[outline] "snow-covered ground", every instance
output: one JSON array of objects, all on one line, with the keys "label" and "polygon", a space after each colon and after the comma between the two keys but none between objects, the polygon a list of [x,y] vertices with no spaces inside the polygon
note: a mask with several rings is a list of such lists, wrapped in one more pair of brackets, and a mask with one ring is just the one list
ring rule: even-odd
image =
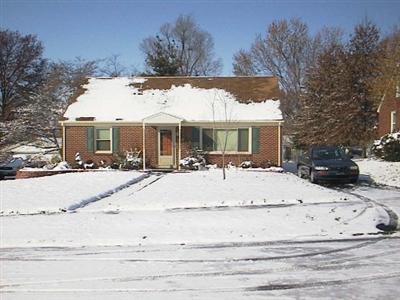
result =
[{"label": "snow-covered ground", "polygon": [[[143,180],[96,202],[96,195],[117,189],[121,185],[144,174],[137,172],[112,172],[57,175],[49,177],[4,182],[2,202],[4,212],[2,219],[5,225],[3,229],[3,246],[72,246],[161,244],[233,242],[296,239],[334,238],[347,237],[362,233],[378,232],[376,225],[389,223],[389,217],[384,209],[358,197],[309,183],[291,174],[285,173],[251,172],[235,169],[227,172],[227,180],[222,180],[221,170],[200,171],[188,173],[154,174]],[[34,213],[40,211],[55,212],[62,208],[71,208],[73,204],[78,204],[73,208],[75,213],[62,213],[44,217],[40,215],[15,217],[9,216],[11,211]],[[88,204],[85,208],[80,203]]]},{"label": "snow-covered ground", "polygon": [[400,187],[400,162],[389,162],[381,160],[373,159],[358,159],[354,161],[358,164],[360,169],[360,173],[369,176],[375,183],[393,186]]},{"label": "snow-covered ground", "polygon": [[360,201],[354,197],[313,184],[289,174],[281,173],[251,171],[238,169],[231,169],[227,171],[227,179],[222,181],[222,171],[218,169],[211,169],[207,171],[202,171],[187,173],[175,173],[153,177],[148,179],[147,187],[137,192],[131,189],[123,191],[105,200],[87,207],[87,210],[160,210],[178,208],[240,206],[275,205],[340,202]]},{"label": "snow-covered ground", "polygon": [[74,173],[27,179],[0,181],[0,215],[17,214],[33,214],[43,212],[58,212],[61,210],[90,199],[125,184],[133,179],[143,175],[142,173],[132,171],[128,172],[110,171],[99,171],[97,172],[90,172]]},{"label": "snow-covered ground", "polygon": [[[228,170],[226,182],[222,180],[221,169],[188,173],[154,174],[111,195],[74,210],[55,214],[0,215],[1,236],[0,253],[1,268],[0,299],[7,299],[162,299],[198,299],[333,298],[352,298],[373,299],[379,296],[394,300],[399,293],[400,271],[399,233],[384,235],[375,227],[379,223],[388,223],[389,214],[378,203],[382,203],[396,212],[400,212],[400,191],[387,188],[351,185],[337,188],[329,188],[313,184],[290,173],[274,173]],[[2,182],[2,202],[10,209],[33,212],[45,209],[53,211],[117,188],[143,174],[136,172],[91,173],[59,175],[44,178]],[[14,204],[10,192],[23,187],[19,200]],[[53,197],[48,195],[50,190],[54,192]]]}]

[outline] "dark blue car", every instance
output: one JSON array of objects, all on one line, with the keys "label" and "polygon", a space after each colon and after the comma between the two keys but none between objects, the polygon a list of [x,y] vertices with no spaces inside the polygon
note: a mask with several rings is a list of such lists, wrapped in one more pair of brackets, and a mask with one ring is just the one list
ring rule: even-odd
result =
[{"label": "dark blue car", "polygon": [[353,162],[349,156],[345,154],[343,150],[339,147],[331,146],[311,146],[299,159],[297,165],[298,176],[302,178],[308,177],[312,183],[325,182],[342,182],[353,183],[357,182],[359,174],[359,169],[356,163]]},{"label": "dark blue car", "polygon": [[20,158],[14,158],[4,163],[0,163],[0,180],[9,177],[15,177],[18,170],[24,167],[24,160]]}]

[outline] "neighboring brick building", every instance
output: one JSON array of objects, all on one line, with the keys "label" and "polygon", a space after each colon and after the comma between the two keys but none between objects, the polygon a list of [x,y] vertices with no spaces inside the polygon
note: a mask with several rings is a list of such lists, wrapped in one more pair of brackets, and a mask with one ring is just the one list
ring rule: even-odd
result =
[{"label": "neighboring brick building", "polygon": [[262,166],[268,164],[281,165],[281,136],[282,116],[279,106],[279,92],[277,79],[273,77],[149,77],[145,78],[91,78],[84,87],[84,94],[77,97],[76,101],[68,107],[61,124],[63,128],[63,159],[73,164],[78,151],[83,159],[98,162],[102,160],[109,162],[115,160],[115,154],[123,155],[127,151],[134,149],[140,150],[145,163],[143,168],[179,168],[179,161],[194,149],[206,150],[208,163],[221,164],[223,151],[227,162],[231,161],[236,165],[246,160],[251,160],[257,165]]},{"label": "neighboring brick building", "polygon": [[400,130],[400,85],[396,86],[398,87],[392,89],[383,97],[378,109],[379,118],[378,127],[378,133],[379,137],[380,137],[388,133],[391,133]]}]

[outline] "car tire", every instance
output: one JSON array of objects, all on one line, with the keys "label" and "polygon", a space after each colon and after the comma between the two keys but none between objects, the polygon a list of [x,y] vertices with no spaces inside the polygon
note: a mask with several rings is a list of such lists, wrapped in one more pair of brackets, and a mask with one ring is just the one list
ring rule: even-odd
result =
[{"label": "car tire", "polygon": [[310,181],[311,183],[315,183],[315,184],[319,181],[316,180],[314,171],[311,170],[310,175]]},{"label": "car tire", "polygon": [[354,179],[352,179],[349,181],[352,185],[353,184],[357,183],[358,179],[358,178]]}]

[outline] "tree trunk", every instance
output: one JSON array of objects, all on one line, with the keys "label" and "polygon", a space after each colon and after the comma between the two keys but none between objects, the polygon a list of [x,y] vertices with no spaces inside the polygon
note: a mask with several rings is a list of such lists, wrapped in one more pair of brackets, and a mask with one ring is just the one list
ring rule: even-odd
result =
[{"label": "tree trunk", "polygon": [[223,176],[223,180],[227,179],[226,178],[225,163],[225,153],[223,153],[222,156],[222,166]]}]

